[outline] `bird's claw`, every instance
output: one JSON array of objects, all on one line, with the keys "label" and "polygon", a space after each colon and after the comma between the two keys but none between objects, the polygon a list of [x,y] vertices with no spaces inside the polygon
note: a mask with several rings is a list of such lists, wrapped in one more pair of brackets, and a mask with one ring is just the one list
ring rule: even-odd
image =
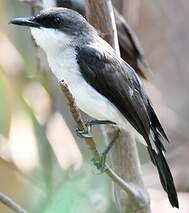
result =
[{"label": "bird's claw", "polygon": [[92,134],[91,136],[88,130],[89,129],[84,130],[80,130],[78,127],[76,130],[77,137],[78,136],[81,138],[87,139],[92,138]]},{"label": "bird's claw", "polygon": [[92,138],[92,133],[91,135],[92,129],[92,127],[91,122],[86,122],[85,125],[86,128],[82,130],[81,131],[78,127],[76,130],[77,135],[80,137],[85,139]]},{"label": "bird's claw", "polygon": [[106,154],[104,153],[102,153],[99,160],[97,160],[93,158],[92,161],[97,168],[100,172],[100,174],[105,172],[107,168],[106,165]]}]

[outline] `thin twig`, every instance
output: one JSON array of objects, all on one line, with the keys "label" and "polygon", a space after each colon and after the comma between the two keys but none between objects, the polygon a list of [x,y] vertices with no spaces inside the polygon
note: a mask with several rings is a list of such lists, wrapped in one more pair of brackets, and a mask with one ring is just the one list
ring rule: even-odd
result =
[{"label": "thin twig", "polygon": [[1,192],[0,193],[0,202],[1,202],[5,205],[13,210],[17,213],[30,213],[21,207],[14,201],[6,195]]},{"label": "thin twig", "polygon": [[[72,114],[72,116],[77,125],[80,130],[84,130],[85,128],[85,126],[83,122],[79,111],[76,105],[73,97],[68,87],[64,81],[61,81],[60,84],[61,89],[66,98],[67,99],[70,111]],[[92,138],[88,138],[86,139],[85,140],[86,144],[88,145],[93,155],[94,160],[96,161],[100,161],[100,155],[96,148],[96,145],[93,139]]]}]

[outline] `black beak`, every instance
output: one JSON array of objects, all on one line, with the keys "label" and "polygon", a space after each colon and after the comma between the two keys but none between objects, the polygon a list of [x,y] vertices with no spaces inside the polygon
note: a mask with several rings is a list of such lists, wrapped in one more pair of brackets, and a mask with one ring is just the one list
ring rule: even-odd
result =
[{"label": "black beak", "polygon": [[16,18],[10,21],[9,23],[12,24],[24,26],[26,26],[38,28],[40,27],[40,24],[35,21],[35,17],[20,17]]}]

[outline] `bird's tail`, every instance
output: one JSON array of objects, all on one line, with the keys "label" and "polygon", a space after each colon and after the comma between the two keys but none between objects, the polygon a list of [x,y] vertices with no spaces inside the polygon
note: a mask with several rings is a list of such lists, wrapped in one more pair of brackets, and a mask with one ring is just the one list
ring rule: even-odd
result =
[{"label": "bird's tail", "polygon": [[155,143],[156,150],[153,149],[151,145],[149,146],[148,147],[148,151],[150,155],[151,159],[153,163],[157,168],[159,174],[160,180],[164,190],[166,191],[170,202],[173,207],[179,208],[178,197],[177,199],[177,194],[174,183],[173,178],[168,165],[165,158],[164,153],[164,148],[157,133],[155,133],[154,136],[153,143]]}]

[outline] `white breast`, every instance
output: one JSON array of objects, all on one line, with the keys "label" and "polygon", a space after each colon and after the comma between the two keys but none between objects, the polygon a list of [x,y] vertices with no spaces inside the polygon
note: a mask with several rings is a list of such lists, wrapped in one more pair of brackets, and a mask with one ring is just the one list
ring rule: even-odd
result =
[{"label": "white breast", "polygon": [[68,48],[55,57],[50,55],[47,56],[50,67],[52,71],[59,81],[63,80],[66,82],[74,97],[77,105],[81,110],[88,114],[92,117],[99,120],[110,120],[117,123],[122,127],[126,125],[126,120],[113,104],[112,106],[110,101],[99,93],[85,81],[79,71],[79,67],[77,63],[74,49]]}]

